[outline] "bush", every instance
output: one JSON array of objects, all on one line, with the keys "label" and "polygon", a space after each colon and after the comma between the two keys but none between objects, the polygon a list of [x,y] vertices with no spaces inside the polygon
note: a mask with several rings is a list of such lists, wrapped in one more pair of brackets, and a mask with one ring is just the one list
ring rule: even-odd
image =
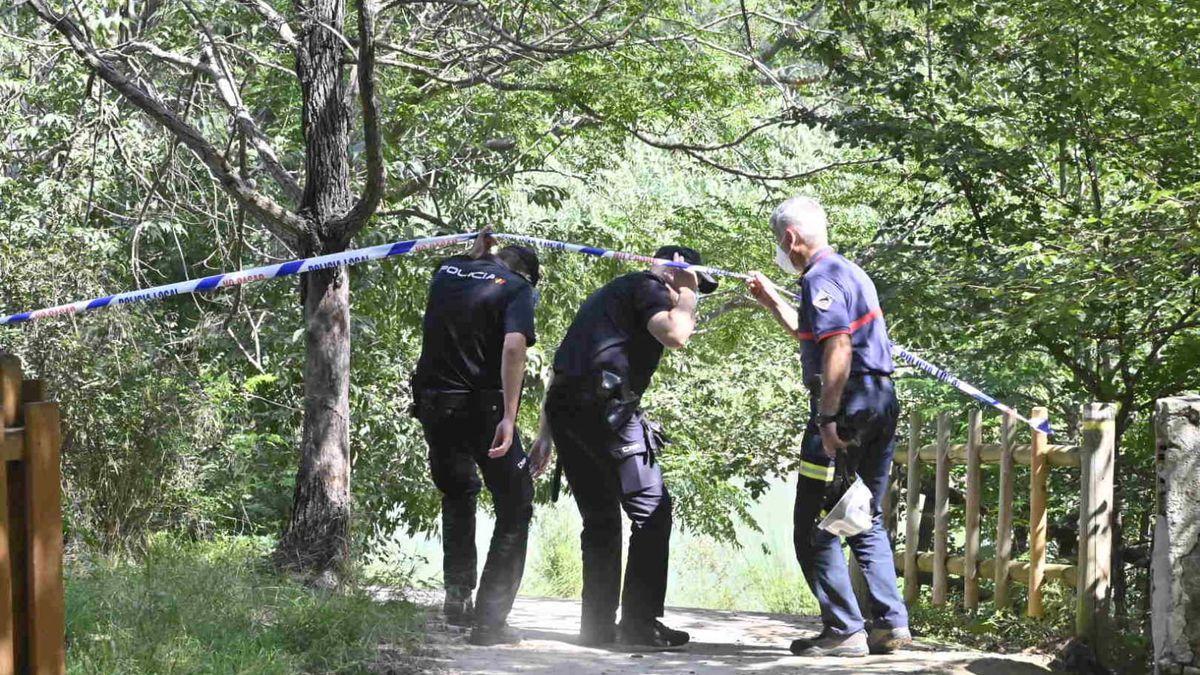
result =
[{"label": "bush", "polygon": [[582,589],[582,562],[579,537],[580,523],[573,504],[561,501],[556,505],[542,507],[536,511],[536,520],[531,537],[535,554],[529,563],[521,591],[523,595],[568,598],[580,598]]}]

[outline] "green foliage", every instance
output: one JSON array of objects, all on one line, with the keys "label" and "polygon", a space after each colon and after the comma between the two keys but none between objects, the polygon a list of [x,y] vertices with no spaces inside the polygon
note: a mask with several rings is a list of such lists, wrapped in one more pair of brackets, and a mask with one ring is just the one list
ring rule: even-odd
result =
[{"label": "green foliage", "polygon": [[531,533],[536,554],[529,562],[522,588],[523,593],[534,596],[565,598],[580,598],[582,590],[582,562],[579,537],[580,527],[578,517],[573,517],[574,505],[561,503],[556,507],[546,507],[539,509]]},{"label": "green foliage", "polygon": [[[482,226],[645,253],[680,240],[730,270],[771,269],[766,216],[781,197],[798,191],[819,196],[829,210],[835,245],[873,274],[894,337],[1014,406],[1049,405],[1064,443],[1074,438],[1079,404],[1097,399],[1121,403],[1118,483],[1125,544],[1147,544],[1153,452],[1146,414],[1154,398],[1200,387],[1200,258],[1196,103],[1200,22],[1194,3],[895,1],[871,3],[611,3],[586,22],[586,37],[624,35],[611,44],[515,59],[502,49],[459,50],[473,26],[454,20],[428,31],[424,14],[401,2],[382,10],[379,86],[388,181],[383,211],[354,243],[361,245]],[[292,489],[304,363],[301,316],[293,283],[278,282],[0,331],[0,348],[18,354],[65,407],[65,509],[71,542],[139,549],[149,531],[276,533],[286,521]],[[295,256],[237,210],[199,163],[60,49],[50,30],[19,8],[0,12],[0,305],[8,309],[35,307]],[[727,281],[720,294],[701,303],[702,328],[687,350],[667,356],[645,403],[676,441],[663,458],[682,530],[712,544],[710,562],[731,543],[779,518],[751,507],[773,481],[791,471],[807,401],[798,384],[795,347]],[[356,533],[360,544],[437,529],[438,498],[425,474],[425,447],[417,425],[405,415],[427,280],[436,255],[425,255],[353,270],[352,428]],[[201,4],[201,18],[219,38],[249,110],[288,168],[303,167],[297,85],[274,31],[240,3]],[[583,298],[629,266],[546,252],[543,296],[521,424],[529,436],[553,349]],[[187,55],[196,53],[193,19],[181,6],[164,5],[151,21],[139,21],[110,1],[78,2],[95,45],[113,49],[132,36]],[[234,161],[238,140],[206,81],[192,92],[186,72],[134,52],[138,72]],[[574,32],[579,5],[488,2],[497,17],[561,36]],[[905,410],[963,410],[964,398],[933,380],[902,373],[900,391]],[[573,538],[559,533],[544,574],[555,594],[571,592]],[[1076,507],[1071,472],[1053,471],[1051,526],[1070,527]],[[758,583],[794,571],[783,545],[743,570]],[[772,608],[808,607],[791,577],[761,602]],[[279,199],[249,151],[246,172]],[[505,67],[494,79],[473,79],[482,63]],[[790,182],[745,175],[809,173]],[[1069,559],[1065,537],[1050,550]],[[1142,601],[1134,582],[1125,607]]]},{"label": "green foliage", "polygon": [[419,637],[424,615],[419,608],[403,601],[380,601],[363,588],[349,587],[335,591],[313,590],[276,576],[263,566],[271,542],[267,539],[223,538],[200,544],[175,537],[153,537],[144,557],[137,564],[114,558],[89,557],[71,562],[66,572],[69,671],[75,673],[280,673],[313,672],[368,673],[381,662],[380,643],[410,648]]}]

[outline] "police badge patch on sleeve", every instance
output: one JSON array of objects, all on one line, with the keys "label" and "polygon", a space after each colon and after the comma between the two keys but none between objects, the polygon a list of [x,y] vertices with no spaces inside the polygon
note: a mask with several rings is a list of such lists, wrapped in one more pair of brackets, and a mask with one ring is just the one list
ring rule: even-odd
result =
[{"label": "police badge patch on sleeve", "polygon": [[818,291],[813,301],[813,305],[818,309],[822,311],[828,310],[832,305],[834,301],[834,297],[826,290],[823,289]]}]

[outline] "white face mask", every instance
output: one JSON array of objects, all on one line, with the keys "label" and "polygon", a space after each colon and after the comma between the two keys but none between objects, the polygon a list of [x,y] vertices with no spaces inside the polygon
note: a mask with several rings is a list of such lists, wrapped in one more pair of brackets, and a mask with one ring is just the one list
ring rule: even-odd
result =
[{"label": "white face mask", "polygon": [[800,272],[791,260],[788,254],[776,243],[776,250],[775,263],[786,273],[793,276],[799,276]]}]

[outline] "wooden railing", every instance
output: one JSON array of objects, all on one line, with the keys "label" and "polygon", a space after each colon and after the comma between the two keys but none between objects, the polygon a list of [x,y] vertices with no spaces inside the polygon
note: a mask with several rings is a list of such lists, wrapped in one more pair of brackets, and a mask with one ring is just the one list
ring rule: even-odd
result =
[{"label": "wooden railing", "polygon": [[[1029,428],[1008,416],[1003,421],[998,444],[984,444],[980,410],[973,410],[968,414],[966,443],[952,444],[950,438],[951,416],[947,413],[938,414],[935,444],[921,445],[922,417],[915,411],[910,418],[907,450],[896,450],[895,465],[906,465],[905,549],[896,554],[897,569],[903,573],[906,601],[911,604],[920,598],[921,572],[932,573],[931,600],[936,607],[947,603],[949,575],[963,578],[963,607],[971,611],[979,606],[981,577],[993,579],[993,602],[1002,607],[1010,606],[1010,582],[1021,582],[1028,587],[1026,613],[1032,617],[1043,617],[1043,588],[1047,579],[1067,584],[1077,589],[1076,635],[1095,641],[1106,622],[1110,576],[1115,404],[1093,403],[1082,408],[1082,430],[1080,446],[1052,445],[1046,435],[1029,429],[1029,442],[1018,442],[1018,432]],[[1046,560],[1048,478],[1050,467],[1080,468],[1078,556],[1074,564]],[[1029,505],[1029,548],[1027,561],[1013,561],[1013,536],[1015,471],[1016,464],[1030,466]],[[999,464],[997,523],[993,558],[980,560],[983,464]],[[923,504],[921,484],[922,464],[934,464],[933,552],[918,552]],[[964,523],[959,528],[950,526],[950,467],[954,464],[966,464]],[[949,556],[950,533],[961,529],[964,538],[962,556]],[[891,482],[886,509],[899,498],[899,481]],[[899,523],[888,521],[894,542]],[[1046,417],[1045,408],[1035,408],[1032,417]]]},{"label": "wooden railing", "polygon": [[63,549],[60,473],[60,418],[57,404],[45,401],[44,389],[39,382],[23,380],[20,362],[12,357],[0,356],[0,553],[0,674],[17,673],[57,674],[65,673],[65,614],[62,571]]}]

